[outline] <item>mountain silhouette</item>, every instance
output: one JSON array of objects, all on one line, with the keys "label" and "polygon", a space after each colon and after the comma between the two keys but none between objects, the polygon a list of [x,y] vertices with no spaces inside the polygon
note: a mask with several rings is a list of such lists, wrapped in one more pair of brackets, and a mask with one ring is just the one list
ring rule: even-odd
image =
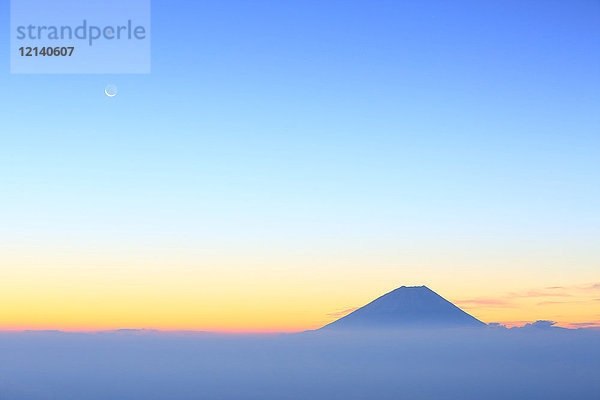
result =
[{"label": "mountain silhouette", "polygon": [[446,328],[469,327],[482,327],[487,325],[473,317],[425,286],[402,286],[382,296],[349,314],[319,329],[322,330],[380,329],[416,328]]}]

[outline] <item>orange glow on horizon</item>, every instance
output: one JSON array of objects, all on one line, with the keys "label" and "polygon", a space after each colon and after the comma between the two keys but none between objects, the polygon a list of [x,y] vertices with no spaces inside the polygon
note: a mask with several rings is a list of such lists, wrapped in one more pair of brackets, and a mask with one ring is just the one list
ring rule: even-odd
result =
[{"label": "orange glow on horizon", "polygon": [[[171,251],[153,253],[151,249],[115,251],[109,255],[87,249],[46,253],[38,249],[34,254],[25,250],[5,253],[0,263],[11,267],[2,269],[3,289],[0,293],[0,330],[38,330],[89,331],[141,328],[163,330],[189,330],[242,333],[296,332],[318,328],[343,316],[344,312],[357,308],[402,285],[425,285],[483,322],[519,321],[523,323],[544,320],[557,321],[559,326],[583,326],[600,320],[600,286],[596,281],[596,269],[565,282],[564,275],[545,269],[552,260],[544,258],[537,264],[507,268],[502,260],[488,266],[485,271],[479,269],[479,259],[472,254],[453,260],[447,253],[430,260],[417,257],[403,260],[392,257],[376,256],[370,253],[319,255],[315,253],[265,257],[261,252],[234,255],[216,254],[204,257],[180,253],[174,259]],[[366,265],[377,265],[377,269],[368,269]]]}]

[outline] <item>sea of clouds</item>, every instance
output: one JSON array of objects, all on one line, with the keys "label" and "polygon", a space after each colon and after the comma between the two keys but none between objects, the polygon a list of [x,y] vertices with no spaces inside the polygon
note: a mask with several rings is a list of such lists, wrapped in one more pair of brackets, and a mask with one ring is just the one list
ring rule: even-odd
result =
[{"label": "sea of clouds", "polygon": [[0,332],[0,400],[73,399],[81,400],[120,399],[353,399],[490,399],[600,399],[600,331],[589,329],[565,330],[542,325],[518,329],[490,328],[471,330],[388,331],[382,332],[314,332],[263,336],[255,335],[221,335],[198,332],[119,331],[90,333],[40,332]]}]

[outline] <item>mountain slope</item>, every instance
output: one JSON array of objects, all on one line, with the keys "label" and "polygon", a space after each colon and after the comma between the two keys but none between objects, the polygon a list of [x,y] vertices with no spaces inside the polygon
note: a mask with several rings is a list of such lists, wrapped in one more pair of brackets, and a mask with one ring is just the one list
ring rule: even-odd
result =
[{"label": "mountain slope", "polygon": [[403,286],[378,298],[370,303],[339,319],[319,329],[325,330],[411,328],[436,328],[459,327],[477,327],[487,325],[470,315],[425,286],[411,287]]}]

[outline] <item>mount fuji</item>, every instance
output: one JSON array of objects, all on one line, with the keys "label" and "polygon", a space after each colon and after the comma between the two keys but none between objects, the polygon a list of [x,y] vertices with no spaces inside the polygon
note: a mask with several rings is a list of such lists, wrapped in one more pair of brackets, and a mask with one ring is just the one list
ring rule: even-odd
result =
[{"label": "mount fuji", "polygon": [[456,306],[425,286],[402,286],[380,297],[349,314],[319,329],[320,330],[359,330],[417,328],[445,328],[482,327],[487,325]]}]

